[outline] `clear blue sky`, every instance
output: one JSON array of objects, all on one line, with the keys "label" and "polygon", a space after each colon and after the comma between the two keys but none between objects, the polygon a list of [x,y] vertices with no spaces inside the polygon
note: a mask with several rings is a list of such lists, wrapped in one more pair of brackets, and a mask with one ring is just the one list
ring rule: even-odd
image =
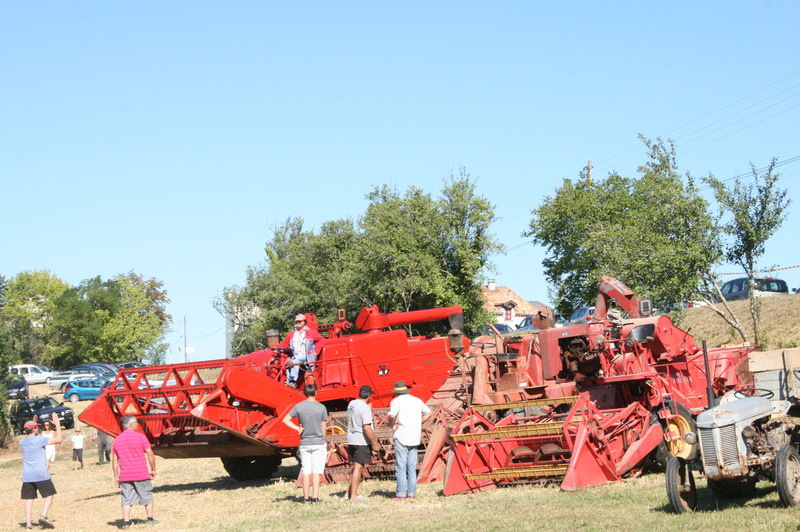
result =
[{"label": "clear blue sky", "polygon": [[[224,321],[210,303],[225,287],[242,284],[247,266],[258,264],[275,225],[301,215],[310,229],[327,220],[359,216],[372,185],[416,186],[437,194],[444,175],[464,164],[503,219],[493,228],[510,253],[495,258],[497,284],[510,286],[526,299],[550,300],[541,271],[543,252],[522,240],[533,207],[592,160],[596,177],[614,171],[633,176],[646,151],[636,136],[675,138],[681,170],[727,178],[767,165],[773,156],[787,162],[800,155],[800,40],[797,33],[800,4],[792,2],[243,2],[6,2],[0,22],[0,167],[2,174],[0,273],[10,278],[21,271],[47,269],[71,284],[99,275],[104,279],[130,271],[162,280],[170,296],[172,361],[182,361],[184,316],[195,360],[219,358],[224,355]],[[795,203],[783,228],[770,242],[762,266],[790,267],[800,264],[796,241],[800,203]],[[800,159],[781,166],[782,184],[797,199]],[[794,287],[800,286],[799,268],[779,272]]]}]

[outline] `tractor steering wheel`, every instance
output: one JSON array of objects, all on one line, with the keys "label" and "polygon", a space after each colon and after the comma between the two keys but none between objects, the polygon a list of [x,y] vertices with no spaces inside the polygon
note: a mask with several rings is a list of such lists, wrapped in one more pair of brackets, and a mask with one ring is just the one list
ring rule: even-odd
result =
[{"label": "tractor steering wheel", "polygon": [[741,399],[753,396],[757,396],[762,397],[768,400],[772,399],[775,395],[773,391],[768,389],[751,387],[752,388],[745,388],[734,391],[734,395],[737,399]]}]

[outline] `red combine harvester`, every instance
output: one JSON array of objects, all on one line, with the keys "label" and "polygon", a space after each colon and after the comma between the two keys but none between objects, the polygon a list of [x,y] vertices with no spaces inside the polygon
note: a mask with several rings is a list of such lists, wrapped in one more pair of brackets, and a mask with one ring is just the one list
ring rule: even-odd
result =
[{"label": "red combine harvester", "polygon": [[[693,337],[673,324],[667,316],[650,316],[650,302],[642,301],[618,280],[603,277],[594,314],[590,323],[554,328],[546,310],[539,318],[540,331],[520,337],[483,336],[475,340],[468,352],[460,358],[462,373],[472,375],[470,405],[453,429],[444,478],[444,495],[473,492],[516,483],[557,481],[565,491],[639,475],[648,456],[664,466],[671,455],[691,459],[697,453],[696,444],[687,443],[683,437],[696,430],[693,416],[707,408],[710,397],[740,386],[753,386],[747,358],[752,347],[708,349],[708,365],[702,349],[695,345]],[[710,369],[711,379],[707,381],[706,366]],[[621,309],[630,316],[623,320]]]},{"label": "red combine harvester", "polygon": [[[78,417],[85,423],[115,436],[121,432],[120,418],[127,414],[135,414],[156,455],[166,458],[220,457],[227,472],[236,479],[243,480],[270,477],[284,458],[294,455],[299,444],[299,435],[281,422],[295,403],[305,399],[303,394],[285,384],[286,354],[266,348],[235,359],[140,368],[120,371],[115,383]],[[421,400],[426,401],[440,388],[455,368],[455,357],[471,345],[462,333],[463,315],[460,306],[399,313],[381,313],[377,306],[363,308],[354,324],[363,333],[349,334],[351,327],[341,311],[337,323],[317,326],[315,315],[307,314],[309,325],[328,335],[318,360],[306,366],[305,381],[315,381],[319,388],[317,399],[326,405],[334,420],[331,439],[344,439],[341,414],[363,385],[369,385],[376,391],[371,401],[377,413],[386,408],[393,397],[392,386],[398,380],[405,380]],[[448,335],[409,336],[405,330],[391,328],[436,321],[449,321]],[[342,457],[341,442],[334,442],[331,468],[333,479],[348,465]],[[384,451],[384,461],[372,467],[375,471],[390,470],[390,456]],[[440,411],[438,421],[452,426],[456,418]]]}]

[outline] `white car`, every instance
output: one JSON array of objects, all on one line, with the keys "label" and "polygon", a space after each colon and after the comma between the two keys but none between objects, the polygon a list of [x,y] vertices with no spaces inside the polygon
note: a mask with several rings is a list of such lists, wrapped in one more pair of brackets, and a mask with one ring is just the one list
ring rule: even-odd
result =
[{"label": "white car", "polygon": [[47,367],[28,364],[9,366],[9,373],[15,376],[22,376],[28,384],[34,384],[45,383],[54,374],[50,371],[47,371]]}]

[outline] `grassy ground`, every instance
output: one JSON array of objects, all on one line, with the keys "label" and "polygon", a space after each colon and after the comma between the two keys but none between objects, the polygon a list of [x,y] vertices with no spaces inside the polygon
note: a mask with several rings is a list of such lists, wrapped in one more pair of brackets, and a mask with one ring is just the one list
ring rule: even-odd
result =
[{"label": "grassy ground", "polygon": [[[800,347],[800,293],[781,296],[762,298],[760,318],[763,350],[779,349],[795,347]],[[695,337],[698,346],[704,338],[710,348],[728,343],[741,343],[741,338],[735,330],[729,326],[712,310],[702,307],[687,309],[686,317],[679,325],[687,330]],[[732,310],[738,315],[752,340],[752,320],[750,316],[748,301],[735,301],[730,303]]]},{"label": "grassy ground", "polygon": [[[322,506],[300,505],[301,491],[294,483],[299,470],[294,460],[286,460],[273,480],[253,482],[237,482],[228,477],[218,459],[168,460],[158,458],[156,489],[156,518],[163,522],[157,529],[168,531],[195,530],[242,531],[258,530],[353,531],[527,530],[548,531],[574,531],[617,530],[621,531],[697,529],[707,531],[746,529],[779,531],[800,530],[800,508],[782,508],[773,486],[763,481],[752,499],[718,502],[709,493],[702,478],[698,478],[699,508],[694,514],[678,515],[669,512],[663,474],[650,474],[641,478],[568,493],[553,487],[521,486],[443,498],[440,484],[420,485],[415,502],[391,502],[394,482],[365,480],[360,491],[368,498],[352,503],[341,498],[346,488],[341,484],[322,486]],[[53,467],[53,480],[59,492],[49,516],[60,530],[114,530],[120,523],[119,497],[109,466],[94,465],[98,453],[91,442],[85,451],[85,470],[72,471],[70,431],[65,431],[65,441]],[[762,316],[772,348],[800,345],[800,295],[765,299]],[[25,523],[19,496],[21,459],[18,447],[14,446],[0,458],[0,530],[19,530]],[[690,309],[682,325],[699,339],[707,339],[710,346],[737,340],[708,309]],[[143,509],[137,506],[133,513],[135,530],[145,530]],[[32,395],[51,394],[46,385],[31,386]],[[70,404],[78,415],[88,402]],[[737,302],[744,317],[746,302]],[[42,504],[38,500],[33,511],[39,512]],[[60,393],[52,396],[63,401]]]}]

